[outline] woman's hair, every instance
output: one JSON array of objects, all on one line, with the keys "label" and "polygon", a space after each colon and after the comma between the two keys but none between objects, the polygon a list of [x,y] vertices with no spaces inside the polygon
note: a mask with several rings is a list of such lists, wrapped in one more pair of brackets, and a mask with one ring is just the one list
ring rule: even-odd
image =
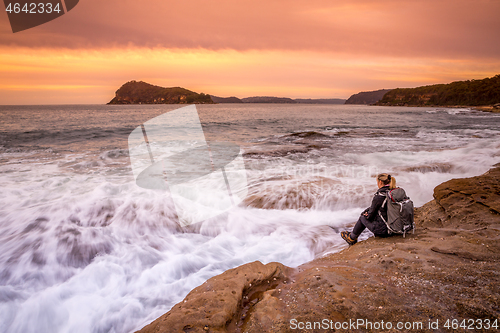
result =
[{"label": "woman's hair", "polygon": [[392,189],[396,188],[396,179],[389,174],[385,173],[384,173],[377,175],[377,180],[381,181],[384,185],[390,185],[390,189],[392,190]]}]

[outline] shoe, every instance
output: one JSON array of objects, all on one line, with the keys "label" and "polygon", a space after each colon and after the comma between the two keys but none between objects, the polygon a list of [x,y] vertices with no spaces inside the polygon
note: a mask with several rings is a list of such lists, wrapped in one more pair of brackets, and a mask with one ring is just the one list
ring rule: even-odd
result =
[{"label": "shoe", "polygon": [[357,243],[357,239],[355,239],[351,238],[350,233],[351,232],[346,231],[342,231],[340,235],[349,245],[353,245]]}]

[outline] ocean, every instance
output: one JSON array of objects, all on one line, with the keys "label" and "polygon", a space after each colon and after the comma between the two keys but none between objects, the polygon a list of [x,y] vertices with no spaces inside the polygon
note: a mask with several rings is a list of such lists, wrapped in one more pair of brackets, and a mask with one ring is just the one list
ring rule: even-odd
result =
[{"label": "ocean", "polygon": [[[227,141],[239,146],[243,157],[247,186],[244,200],[224,213],[204,221],[183,226],[178,223],[174,207],[162,191],[137,186],[130,162],[128,140],[130,133],[146,121],[182,107],[178,105],[128,105],[0,106],[0,332],[20,333],[67,332],[133,332],[165,313],[191,290],[213,276],[242,264],[258,260],[264,263],[277,262],[293,267],[348,247],[338,234],[352,227],[361,211],[369,205],[376,188],[375,176],[382,172],[391,173],[418,207],[432,200],[434,186],[450,179],[480,175],[500,161],[500,114],[481,112],[466,108],[384,107],[349,105],[259,104],[196,105],[206,142]],[[363,240],[371,235],[365,231]]]}]

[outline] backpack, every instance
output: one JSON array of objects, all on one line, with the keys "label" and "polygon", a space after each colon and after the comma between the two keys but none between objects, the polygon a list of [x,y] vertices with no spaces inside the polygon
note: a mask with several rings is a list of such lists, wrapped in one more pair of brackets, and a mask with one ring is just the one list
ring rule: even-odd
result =
[{"label": "backpack", "polygon": [[384,219],[379,211],[380,216],[387,226],[389,234],[401,234],[405,235],[407,231],[415,229],[414,222],[414,207],[413,203],[402,188],[396,188],[385,193],[386,197],[382,206],[387,205],[387,221]]}]

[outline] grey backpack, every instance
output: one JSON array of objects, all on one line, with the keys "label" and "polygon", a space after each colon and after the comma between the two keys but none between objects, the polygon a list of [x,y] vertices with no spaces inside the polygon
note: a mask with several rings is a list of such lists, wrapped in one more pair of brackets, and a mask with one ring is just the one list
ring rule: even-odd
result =
[{"label": "grey backpack", "polygon": [[386,192],[386,198],[382,206],[387,205],[387,222],[382,216],[379,210],[379,214],[387,225],[389,234],[403,234],[404,237],[407,232],[415,229],[414,222],[414,207],[413,203],[402,188],[396,188]]}]

